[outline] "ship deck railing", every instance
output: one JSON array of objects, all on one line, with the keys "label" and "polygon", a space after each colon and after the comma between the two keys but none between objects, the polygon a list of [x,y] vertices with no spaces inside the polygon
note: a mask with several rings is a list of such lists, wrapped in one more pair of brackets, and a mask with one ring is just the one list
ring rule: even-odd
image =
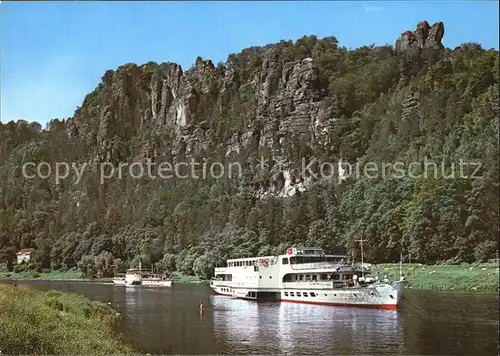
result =
[{"label": "ship deck railing", "polygon": [[[342,271],[355,270],[362,271],[362,265],[359,263],[353,263],[319,262],[313,262],[311,263],[290,264],[290,267],[295,270],[316,269],[330,269]],[[370,269],[365,266],[364,270],[367,271]]]},{"label": "ship deck railing", "polygon": [[232,281],[225,280],[221,280],[212,278],[210,281],[210,285],[212,285],[218,287],[218,286],[225,287],[232,285]]}]

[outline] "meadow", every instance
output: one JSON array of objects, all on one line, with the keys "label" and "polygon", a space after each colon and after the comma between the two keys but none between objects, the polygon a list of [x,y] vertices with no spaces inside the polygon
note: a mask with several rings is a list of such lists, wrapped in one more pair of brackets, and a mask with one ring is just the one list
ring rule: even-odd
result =
[{"label": "meadow", "polygon": [[[402,272],[409,288],[430,290],[467,291],[499,291],[499,273],[498,264],[492,263],[485,263],[483,264],[442,265],[402,264]],[[372,266],[372,275],[378,275],[381,280],[386,276],[391,280],[399,280],[400,272],[400,268],[399,264],[380,264]]]},{"label": "meadow", "polygon": [[106,304],[90,300],[82,296],[54,291],[42,292],[26,286],[20,286],[14,287],[8,284],[0,284],[0,354],[69,354],[96,355],[129,354],[133,351],[124,343],[120,335],[115,330],[121,316]]}]

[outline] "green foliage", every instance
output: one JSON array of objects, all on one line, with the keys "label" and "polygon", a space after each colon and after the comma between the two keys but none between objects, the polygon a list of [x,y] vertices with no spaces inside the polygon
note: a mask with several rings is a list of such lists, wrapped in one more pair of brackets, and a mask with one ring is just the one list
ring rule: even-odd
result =
[{"label": "green foliage", "polygon": [[[419,58],[397,54],[388,46],[366,46],[352,50],[340,47],[335,37],[304,36],[296,42],[284,41],[274,45],[250,48],[229,56],[227,63],[218,65],[212,97],[203,100],[196,115],[201,130],[212,146],[195,154],[210,161],[225,159],[228,143],[236,143],[249,128],[261,133],[267,123],[256,121],[259,98],[251,83],[260,80],[261,69],[269,58],[284,63],[311,57],[318,70],[318,85],[328,98],[320,104],[331,110],[336,121],[331,136],[332,147],[320,148],[309,145],[289,145],[279,153],[294,158],[306,155],[334,161],[340,158],[352,164],[358,162],[362,170],[367,163],[401,162],[406,164],[428,160],[445,164],[447,174],[454,168],[457,176],[460,162],[482,162],[479,179],[442,178],[440,166],[426,178],[397,177],[394,171],[383,179],[351,178],[341,183],[321,181],[309,186],[305,192],[286,198],[270,195],[260,199],[256,191],[271,189],[271,178],[279,177],[279,172],[262,172],[252,166],[258,156],[276,154],[255,144],[235,155],[244,168],[242,179],[172,179],[161,181],[142,181],[126,178],[109,180],[100,185],[96,165],[91,165],[78,184],[39,179],[25,180],[17,168],[27,161],[48,161],[89,162],[98,150],[95,135],[83,138],[67,135],[67,122],[52,120],[44,131],[35,123],[23,122],[0,124],[3,139],[0,154],[0,263],[11,272],[16,251],[21,248],[35,247],[34,263],[37,269],[67,270],[77,268],[88,278],[103,278],[139,264],[178,276],[195,274],[202,278],[210,277],[214,266],[222,266],[228,258],[282,253],[287,246],[295,244],[317,245],[331,252],[347,252],[359,257],[359,247],[355,240],[366,237],[365,258],[374,262],[398,261],[400,251],[422,262],[433,263],[449,260],[467,262],[488,260],[496,254],[499,214],[498,146],[499,136],[499,68],[497,51],[486,51],[476,44],[465,44],[452,51],[425,50]],[[125,109],[118,121],[121,134],[110,138],[114,161],[129,161],[147,146],[157,151],[160,159],[168,160],[177,134],[171,126],[130,128],[136,117]],[[153,62],[139,67],[130,63],[104,75],[103,82],[154,76],[161,67]],[[75,115],[81,125],[93,125],[92,118],[100,116],[95,105],[109,88],[104,84],[87,96]],[[216,84],[229,70],[238,84],[220,91]],[[475,167],[468,166],[464,171],[470,175]]]},{"label": "green foliage", "polygon": [[[404,263],[401,270],[405,278],[406,287],[430,290],[446,290],[469,291],[473,290],[494,292],[499,291],[499,273],[498,264],[484,264],[442,265],[434,265],[408,264]],[[381,264],[372,266],[372,272],[380,278],[385,275],[391,280],[398,280],[400,277],[400,268],[399,264]]]},{"label": "green foliage", "polygon": [[74,294],[66,294],[56,291],[42,292],[28,289],[21,286],[14,288],[3,283],[0,287],[0,331],[0,339],[1,351],[6,354],[85,354],[94,355],[129,354],[133,352],[127,347],[113,330],[117,317],[111,308],[101,303],[92,301]]}]

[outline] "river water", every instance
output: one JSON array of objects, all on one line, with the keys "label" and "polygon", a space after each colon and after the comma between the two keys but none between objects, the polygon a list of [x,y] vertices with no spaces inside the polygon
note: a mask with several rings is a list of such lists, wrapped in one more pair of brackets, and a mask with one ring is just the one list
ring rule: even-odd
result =
[{"label": "river water", "polygon": [[[161,354],[285,354],[308,355],[312,354],[335,355],[369,354],[424,355],[498,355],[499,302],[497,294],[438,292],[407,290],[399,311],[375,310],[272,302],[258,303],[214,295],[208,285],[174,284],[172,288],[122,287],[92,282],[28,281],[30,285],[43,290],[52,289],[81,294],[95,300],[108,302],[124,316],[121,330],[133,346],[142,353]],[[200,301],[204,303],[206,309],[202,316],[199,312]]]}]

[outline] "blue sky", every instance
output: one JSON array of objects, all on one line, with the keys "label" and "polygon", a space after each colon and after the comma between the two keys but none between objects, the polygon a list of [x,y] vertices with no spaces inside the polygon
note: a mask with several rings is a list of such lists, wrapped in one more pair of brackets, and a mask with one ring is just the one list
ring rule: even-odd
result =
[{"label": "blue sky", "polygon": [[414,28],[418,21],[426,19],[430,23],[443,20],[445,27],[444,45],[453,48],[463,42],[479,42],[486,48],[499,48],[498,5],[497,1],[389,2],[360,1],[340,2],[252,2],[25,2],[1,2],[0,7],[1,64],[1,122],[20,119],[44,123],[53,118],[66,118],[72,116],[76,107],[82,103],[84,96],[96,87],[105,71],[130,62],[141,64],[151,61],[162,62],[177,62],[185,69],[190,67],[198,56],[218,62],[226,60],[227,56],[249,46],[262,45],[285,39],[295,40],[305,35],[313,34],[319,37],[336,36],[341,45],[352,48],[372,44],[393,44],[401,32]]}]

